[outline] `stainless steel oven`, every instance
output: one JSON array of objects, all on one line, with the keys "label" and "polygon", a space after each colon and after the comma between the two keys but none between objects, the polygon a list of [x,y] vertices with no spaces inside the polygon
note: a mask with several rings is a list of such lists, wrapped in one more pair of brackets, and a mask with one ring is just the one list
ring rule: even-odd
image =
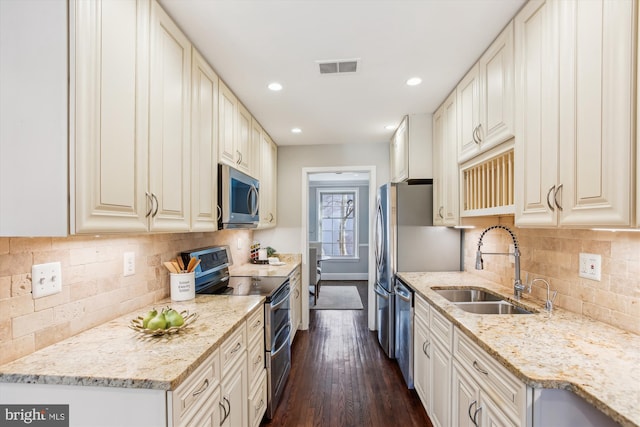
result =
[{"label": "stainless steel oven", "polygon": [[267,372],[268,399],[266,416],[271,420],[281,398],[291,367],[291,361],[290,338],[291,332],[290,309],[290,285],[288,277],[285,282],[274,295],[267,299],[265,306],[265,357]]}]

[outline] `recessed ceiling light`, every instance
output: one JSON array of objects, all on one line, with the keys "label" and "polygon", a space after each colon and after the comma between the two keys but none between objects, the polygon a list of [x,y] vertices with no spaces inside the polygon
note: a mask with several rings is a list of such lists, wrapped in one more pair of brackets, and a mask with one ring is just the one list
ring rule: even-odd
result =
[{"label": "recessed ceiling light", "polygon": [[283,87],[280,83],[276,82],[273,82],[268,85],[268,88],[273,91],[279,91],[283,89]]},{"label": "recessed ceiling light", "polygon": [[291,131],[292,133],[296,133],[297,134],[302,132],[303,131],[299,128],[292,128]]},{"label": "recessed ceiling light", "polygon": [[393,130],[397,127],[394,125],[386,125],[385,128],[387,130]]},{"label": "recessed ceiling light", "polygon": [[406,84],[410,86],[414,86],[419,85],[422,81],[422,79],[418,77],[412,77],[406,81]]}]

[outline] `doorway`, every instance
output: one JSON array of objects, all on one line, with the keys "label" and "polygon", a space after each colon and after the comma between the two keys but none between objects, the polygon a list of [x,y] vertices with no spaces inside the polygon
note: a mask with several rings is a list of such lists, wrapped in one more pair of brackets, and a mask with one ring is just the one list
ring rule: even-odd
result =
[{"label": "doorway", "polygon": [[[376,185],[375,166],[346,166],[342,167],[302,168],[302,230],[303,278],[303,294],[309,295],[309,249],[310,243],[325,250],[325,257],[330,260],[323,263],[323,276],[329,279],[366,280],[368,284],[367,289],[367,322],[370,330],[375,330],[375,299],[373,289],[375,282],[375,271],[371,266],[375,265],[375,256],[372,242],[376,197]],[[331,199],[335,196],[345,195],[344,200],[336,210],[336,217],[326,222],[323,230],[322,218],[317,218],[318,205]],[[302,322],[304,330],[309,327],[309,298],[303,298]],[[355,207],[357,218],[348,210]],[[328,237],[335,236],[334,240]]]}]

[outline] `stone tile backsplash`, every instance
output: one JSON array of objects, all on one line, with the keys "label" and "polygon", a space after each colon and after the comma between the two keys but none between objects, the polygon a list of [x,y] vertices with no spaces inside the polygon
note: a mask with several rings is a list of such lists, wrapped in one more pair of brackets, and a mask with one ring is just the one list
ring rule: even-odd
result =
[{"label": "stone tile backsplash", "polygon": [[[479,236],[486,227],[497,224],[501,224],[511,228],[518,238],[521,254],[521,277],[524,282],[527,272],[529,280],[540,277],[550,282],[551,289],[559,292],[553,305],[640,335],[640,232],[619,232],[565,229],[544,229],[518,228],[514,226],[513,216],[466,218],[463,224],[476,226],[465,231],[465,270],[512,288],[514,277],[514,267],[508,256],[484,255],[484,271],[475,271],[475,257]],[[600,254],[602,258],[602,274],[600,282],[578,277],[580,252]],[[482,250],[488,252],[507,252],[511,240],[506,232],[499,230],[493,230],[484,237]],[[536,298],[545,299],[547,290],[534,285],[532,293]]]},{"label": "stone tile backsplash", "polygon": [[[169,295],[169,276],[162,263],[175,257],[179,251],[212,245],[229,244],[234,262],[243,264],[248,256],[248,250],[253,238],[253,230],[224,230],[213,233],[197,233],[97,236],[73,236],[65,238],[0,238],[0,364],[8,362],[124,314],[161,300]],[[63,286],[61,293],[34,300],[31,294],[31,283],[30,278],[32,264],[61,261]],[[135,275],[123,277],[123,252],[135,251]]]}]

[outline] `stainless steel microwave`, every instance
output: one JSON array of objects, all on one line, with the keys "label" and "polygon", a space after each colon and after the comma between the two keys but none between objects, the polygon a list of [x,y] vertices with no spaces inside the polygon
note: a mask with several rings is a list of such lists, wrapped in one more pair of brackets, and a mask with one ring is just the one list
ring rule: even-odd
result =
[{"label": "stainless steel microwave", "polygon": [[219,221],[220,228],[230,229],[235,228],[257,228],[259,221],[259,181],[256,179],[230,166],[221,164],[219,167],[218,191],[221,210],[221,215]]}]

